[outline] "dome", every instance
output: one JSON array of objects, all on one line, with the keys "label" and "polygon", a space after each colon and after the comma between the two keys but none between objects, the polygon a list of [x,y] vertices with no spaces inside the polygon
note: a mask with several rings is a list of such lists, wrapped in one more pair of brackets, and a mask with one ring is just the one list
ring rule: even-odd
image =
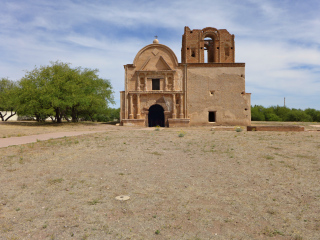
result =
[{"label": "dome", "polygon": [[159,40],[158,39],[154,39],[153,42],[153,44],[159,44]]}]

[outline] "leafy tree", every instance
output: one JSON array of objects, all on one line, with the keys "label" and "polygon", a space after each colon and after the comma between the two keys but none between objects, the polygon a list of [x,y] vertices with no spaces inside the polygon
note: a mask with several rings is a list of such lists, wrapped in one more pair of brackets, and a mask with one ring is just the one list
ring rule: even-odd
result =
[{"label": "leafy tree", "polygon": [[308,108],[309,109],[305,109],[304,112],[310,116],[312,117],[312,121],[316,122],[320,122],[320,111],[314,109]]},{"label": "leafy tree", "polygon": [[272,106],[268,108],[263,108],[265,107],[258,105],[253,106],[255,107],[251,107],[251,113],[253,122],[254,121],[296,121],[305,122],[320,121],[320,111],[313,109],[309,108],[305,110],[297,109],[292,109],[285,107],[276,106]]},{"label": "leafy tree", "polygon": [[293,121],[308,122],[312,122],[312,117],[303,111],[304,110],[299,109],[295,109],[293,108],[288,114],[287,122],[288,121]]},{"label": "leafy tree", "polygon": [[265,121],[265,117],[264,113],[265,109],[263,106],[259,105],[255,105],[254,107],[251,107],[251,119],[254,121]]},{"label": "leafy tree", "polygon": [[282,120],[279,121],[286,121],[288,114],[288,113],[292,110],[286,107],[282,107],[277,105],[277,106],[270,107],[272,108],[274,113]]},{"label": "leafy tree", "polygon": [[2,78],[0,81],[0,117],[1,121],[7,121],[17,113],[17,88],[16,83],[12,81],[5,78]]},{"label": "leafy tree", "polygon": [[275,114],[274,109],[273,107],[268,107],[270,108],[266,108],[264,111],[264,113],[266,121],[281,121],[282,119],[278,116]]},{"label": "leafy tree", "polygon": [[25,77],[20,80],[20,89],[19,100],[21,113],[27,115],[34,115],[39,122],[50,116],[54,116],[53,119],[59,123],[65,118],[69,121],[70,115],[73,122],[78,121],[80,117],[85,116],[91,117],[107,108],[109,103],[113,103],[113,94],[111,85],[109,81],[98,77],[98,70],[84,69],[80,67],[76,68],[71,68],[69,64],[58,62],[51,62],[51,66],[43,66],[26,73]]}]

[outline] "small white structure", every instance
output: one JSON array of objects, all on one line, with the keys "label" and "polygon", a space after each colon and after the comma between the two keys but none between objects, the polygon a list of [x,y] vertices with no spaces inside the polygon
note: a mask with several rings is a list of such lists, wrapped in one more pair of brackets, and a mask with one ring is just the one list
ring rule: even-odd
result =
[{"label": "small white structure", "polygon": [[[4,116],[4,120],[5,119],[9,116],[11,115],[11,111],[0,111],[1,115]],[[16,113],[15,115],[11,117],[6,121],[17,121],[18,120],[18,116]]]}]

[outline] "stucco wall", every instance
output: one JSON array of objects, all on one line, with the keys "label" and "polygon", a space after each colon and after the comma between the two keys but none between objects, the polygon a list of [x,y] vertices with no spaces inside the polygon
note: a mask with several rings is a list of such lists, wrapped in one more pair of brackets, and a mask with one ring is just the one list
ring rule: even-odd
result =
[{"label": "stucco wall", "polygon": [[[250,95],[245,93],[245,66],[233,67],[218,67],[212,66],[202,67],[198,66],[196,67],[188,67],[187,74],[187,101],[188,117],[191,125],[250,125]],[[216,112],[215,114],[216,118],[215,123],[209,123],[208,118],[208,112],[210,111]]]}]

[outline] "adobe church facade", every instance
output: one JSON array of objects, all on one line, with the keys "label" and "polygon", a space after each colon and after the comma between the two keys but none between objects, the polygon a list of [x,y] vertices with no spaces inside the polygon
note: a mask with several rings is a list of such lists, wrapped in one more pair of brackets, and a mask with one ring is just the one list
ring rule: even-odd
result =
[{"label": "adobe church facade", "polygon": [[125,90],[120,92],[121,103],[120,120],[122,126],[150,126],[172,127],[193,126],[236,125],[247,126],[251,124],[251,104],[250,100],[251,94],[245,92],[245,63],[235,63],[235,55],[234,36],[224,29],[209,28],[191,30],[186,26],[182,38],[181,63],[179,63],[175,54],[169,47],[160,44],[156,38],[152,44],[146,46],[139,51],[132,64],[125,65]]}]

